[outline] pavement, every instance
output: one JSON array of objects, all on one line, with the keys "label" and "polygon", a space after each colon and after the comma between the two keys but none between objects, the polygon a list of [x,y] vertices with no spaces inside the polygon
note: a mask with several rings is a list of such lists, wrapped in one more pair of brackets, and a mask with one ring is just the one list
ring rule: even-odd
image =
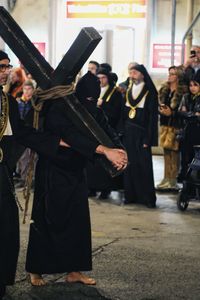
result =
[{"label": "pavement", "polygon": [[[106,300],[173,300],[177,299],[184,300],[200,300],[200,202],[190,202],[188,209],[184,212],[179,211],[176,204],[177,194],[169,193],[163,193],[157,194],[157,209],[150,209],[140,205],[123,205],[121,194],[113,191],[109,198],[104,201],[93,198],[89,199],[91,212],[93,247],[93,272],[87,273],[97,280],[95,288],[78,284],[68,284],[64,282],[64,273],[45,277],[49,284],[43,287],[32,287],[29,282],[24,268],[29,224],[21,224],[21,248],[15,285],[8,288],[5,300]],[[154,166],[155,182],[157,183],[162,179],[163,169],[163,156],[154,156]],[[22,193],[18,192],[19,197],[23,205]]]}]

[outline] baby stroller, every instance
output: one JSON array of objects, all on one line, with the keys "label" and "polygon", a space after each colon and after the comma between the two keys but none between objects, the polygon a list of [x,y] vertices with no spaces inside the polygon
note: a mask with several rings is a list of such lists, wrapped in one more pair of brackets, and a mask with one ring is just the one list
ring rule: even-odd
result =
[{"label": "baby stroller", "polygon": [[179,192],[178,198],[177,201],[177,206],[179,210],[184,211],[186,210],[189,204],[190,200],[195,200],[200,201],[200,139],[200,122],[199,117],[194,118],[194,115],[193,117],[188,119],[188,122],[189,126],[187,126],[188,131],[187,133],[190,138],[186,142],[192,146],[193,146],[194,152],[194,156],[190,164],[189,164],[185,178],[183,181],[183,186]]}]

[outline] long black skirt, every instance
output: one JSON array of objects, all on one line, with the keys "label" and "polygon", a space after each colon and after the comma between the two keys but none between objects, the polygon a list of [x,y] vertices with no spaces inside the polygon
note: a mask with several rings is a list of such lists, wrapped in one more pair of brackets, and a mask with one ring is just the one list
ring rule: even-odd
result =
[{"label": "long black skirt", "polygon": [[18,255],[19,251],[19,223],[18,208],[12,193],[11,190],[7,175],[7,171],[10,173],[10,177],[12,178],[12,172],[9,172],[5,165],[0,163],[0,286],[5,285],[11,285],[14,283],[17,264]]},{"label": "long black skirt", "polygon": [[92,266],[91,253],[91,231],[87,192],[87,187],[83,170],[72,172],[67,171],[47,161],[40,159],[37,164],[36,171],[35,192],[34,197],[32,214],[26,264],[26,270],[32,273],[47,274],[68,272],[77,271],[86,271],[91,270]]},{"label": "long black skirt", "polygon": [[119,175],[114,178],[111,177],[109,173],[105,170],[99,161],[95,161],[94,163],[90,162],[87,163],[86,174],[87,172],[87,179],[88,189],[91,190],[101,191],[106,190],[115,191],[122,190],[124,189],[123,180],[123,174]]},{"label": "long black skirt", "polygon": [[124,144],[126,148],[128,156],[129,164],[124,174],[124,178],[125,198],[127,202],[134,203],[138,203],[147,205],[150,204],[155,205],[156,199],[154,184],[153,168],[152,161],[152,155],[150,147],[144,148],[143,145],[144,135],[144,131],[141,127],[130,124],[128,121],[125,125],[125,129]]}]

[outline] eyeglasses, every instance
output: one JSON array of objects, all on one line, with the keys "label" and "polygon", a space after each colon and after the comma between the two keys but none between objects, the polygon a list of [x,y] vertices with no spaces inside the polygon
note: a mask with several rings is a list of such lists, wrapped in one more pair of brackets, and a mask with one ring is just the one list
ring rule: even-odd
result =
[{"label": "eyeglasses", "polygon": [[2,73],[6,71],[8,68],[8,70],[12,69],[13,66],[9,64],[9,65],[4,64],[0,64],[0,72],[2,72]]},{"label": "eyeglasses", "polygon": [[177,74],[175,73],[169,73],[169,76],[177,76]]}]

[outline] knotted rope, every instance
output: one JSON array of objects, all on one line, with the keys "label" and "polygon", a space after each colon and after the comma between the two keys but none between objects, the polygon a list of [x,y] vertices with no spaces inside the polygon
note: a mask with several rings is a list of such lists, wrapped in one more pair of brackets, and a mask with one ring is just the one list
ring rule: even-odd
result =
[{"label": "knotted rope", "polygon": [[[33,121],[33,126],[37,131],[39,128],[39,116],[45,102],[45,101],[50,100],[55,100],[61,98],[62,98],[71,94],[74,92],[74,86],[72,83],[71,85],[63,86],[59,86],[53,87],[47,90],[37,89],[35,91],[31,100],[32,106],[34,110]],[[36,154],[35,151],[31,150],[27,169],[27,174],[23,191],[23,195],[25,200],[25,204],[23,220],[23,224],[25,224],[28,210],[30,195],[31,188],[33,179],[34,170],[34,166],[36,158]]]}]

